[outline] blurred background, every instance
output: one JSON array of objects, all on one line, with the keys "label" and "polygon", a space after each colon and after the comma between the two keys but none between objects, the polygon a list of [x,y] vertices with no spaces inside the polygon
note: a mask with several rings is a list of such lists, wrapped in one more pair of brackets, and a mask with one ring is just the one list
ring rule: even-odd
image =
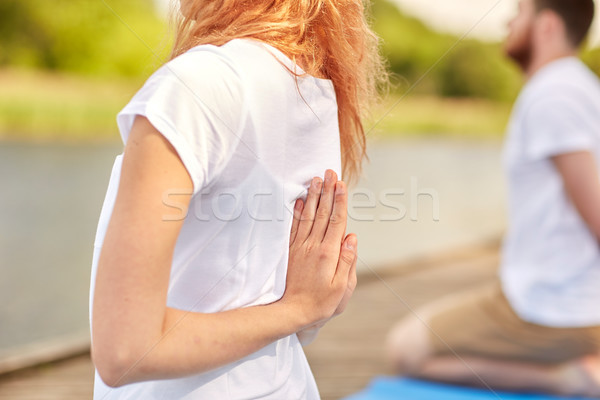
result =
[{"label": "blurred background", "polygon": [[[90,265],[96,225],[114,158],[122,149],[114,117],[155,69],[169,56],[166,0],[1,0],[0,5],[0,173],[3,188],[0,197],[0,374],[87,351],[89,340],[87,315]],[[504,58],[501,45],[507,23],[516,10],[517,0],[374,0],[372,5],[373,25],[382,39],[382,48],[392,72],[392,89],[367,122],[370,162],[366,164],[364,176],[351,193],[349,229],[358,233],[360,240],[360,267],[362,276],[382,273],[394,266],[419,264],[413,261],[498,240],[504,229],[504,187],[501,168],[501,140],[511,109],[522,83],[518,70]],[[600,30],[597,23],[582,58],[595,71],[600,74]]]}]

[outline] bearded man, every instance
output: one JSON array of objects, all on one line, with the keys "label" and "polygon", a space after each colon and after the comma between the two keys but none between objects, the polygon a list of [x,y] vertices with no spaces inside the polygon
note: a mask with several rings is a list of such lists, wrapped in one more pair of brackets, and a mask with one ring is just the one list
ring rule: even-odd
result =
[{"label": "bearded man", "polygon": [[504,390],[531,391],[569,395],[600,396],[600,80],[576,57],[593,21],[594,0],[521,0],[518,14],[510,23],[505,47],[507,55],[519,65],[527,82],[514,107],[504,151],[504,161],[509,189],[509,228],[504,243],[498,284],[439,300],[400,322],[389,335],[388,353],[398,373],[420,378]]}]

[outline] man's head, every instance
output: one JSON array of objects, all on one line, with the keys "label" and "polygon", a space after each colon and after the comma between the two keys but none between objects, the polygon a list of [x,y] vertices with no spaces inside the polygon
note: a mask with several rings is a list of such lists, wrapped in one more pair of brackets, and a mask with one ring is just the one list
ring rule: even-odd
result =
[{"label": "man's head", "polygon": [[519,12],[509,25],[509,34],[505,45],[506,53],[525,69],[529,64],[537,46],[565,46],[575,50],[580,46],[588,34],[594,15],[594,0],[521,0],[519,6]]}]

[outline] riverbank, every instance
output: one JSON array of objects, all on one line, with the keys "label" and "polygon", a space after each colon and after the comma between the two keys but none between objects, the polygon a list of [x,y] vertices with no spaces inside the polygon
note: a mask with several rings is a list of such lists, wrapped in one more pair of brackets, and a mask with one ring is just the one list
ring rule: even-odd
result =
[{"label": "riverbank", "polygon": [[37,71],[2,69],[0,73],[0,139],[13,141],[38,142],[58,141],[63,142],[118,141],[115,119],[116,115],[142,83],[123,79],[91,79],[62,74]]},{"label": "riverbank", "polygon": [[[96,141],[118,141],[115,119],[116,115],[143,84],[144,79],[129,80],[125,79],[89,78],[30,70],[0,69],[0,140],[83,142]],[[510,111],[510,104],[480,99],[459,99],[417,95],[403,97],[403,93],[393,93],[375,110],[364,125],[371,136],[399,137],[448,137],[476,139],[481,138],[499,137],[504,130]],[[148,70],[147,76],[153,71]]]}]

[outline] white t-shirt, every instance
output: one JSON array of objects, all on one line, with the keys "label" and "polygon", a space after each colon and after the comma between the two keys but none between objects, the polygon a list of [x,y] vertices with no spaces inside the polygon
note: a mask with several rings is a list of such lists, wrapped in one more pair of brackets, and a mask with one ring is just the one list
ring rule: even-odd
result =
[{"label": "white t-shirt", "polygon": [[553,327],[575,327],[600,325],[600,245],[566,194],[561,176],[551,160],[553,156],[582,150],[589,151],[600,161],[600,81],[579,59],[570,57],[554,61],[535,74],[526,86],[517,101],[509,127],[509,132],[504,155],[509,187],[509,230],[504,244],[501,277],[505,294],[517,313],[526,321]]},{"label": "white t-shirt", "polygon": [[[236,39],[222,46],[202,45],[169,62],[152,76],[117,117],[123,143],[127,140],[135,115],[144,115],[173,145],[193,180],[194,192],[189,210],[176,245],[170,278],[167,305],[177,309],[208,313],[271,303],[281,298],[285,288],[292,211],[296,199],[304,196],[311,179],[330,168],[341,174],[341,161],[337,103],[332,81],[306,76],[299,78],[298,85],[289,70],[296,68],[288,58],[274,48],[254,40]],[[96,374],[94,399],[170,399],[319,399],[319,392],[296,334],[278,341],[239,361],[213,371],[186,378],[144,382],[110,390]],[[122,155],[116,158],[97,230],[93,260],[90,305],[90,316],[97,262],[118,189]],[[169,200],[177,204],[177,196]]]}]

